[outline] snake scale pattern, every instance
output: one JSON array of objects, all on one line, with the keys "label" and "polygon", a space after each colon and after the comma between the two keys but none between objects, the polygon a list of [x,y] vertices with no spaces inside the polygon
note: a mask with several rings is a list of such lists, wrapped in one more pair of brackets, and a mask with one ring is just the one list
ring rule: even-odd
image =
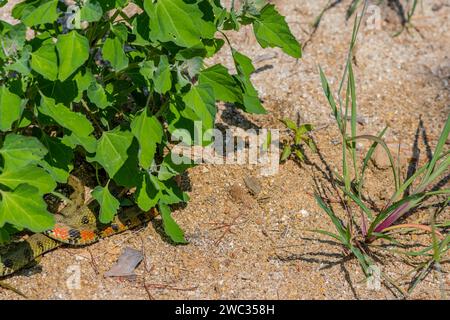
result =
[{"label": "snake scale pattern", "polygon": [[156,208],[145,212],[136,207],[121,208],[119,212],[111,223],[106,225],[100,224],[95,213],[85,201],[84,194],[84,185],[75,176],[70,176],[68,183],[74,190],[70,199],[70,204],[63,208],[59,213],[55,215],[56,222],[54,228],[43,233],[34,234],[21,241],[11,243],[0,248],[0,277],[8,276],[25,267],[31,264],[39,257],[45,253],[65,244],[76,246],[83,246],[91,244],[101,239],[141,225],[153,219],[157,214]]}]

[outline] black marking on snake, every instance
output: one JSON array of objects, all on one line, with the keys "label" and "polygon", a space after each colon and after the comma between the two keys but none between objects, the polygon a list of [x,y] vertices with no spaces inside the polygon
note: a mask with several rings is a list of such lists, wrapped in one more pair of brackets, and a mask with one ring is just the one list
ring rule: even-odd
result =
[{"label": "black marking on snake", "polygon": [[128,228],[129,227],[132,225],[132,221],[129,219],[128,218],[125,222],[125,224]]},{"label": "black marking on snake", "polygon": [[73,239],[79,239],[81,236],[80,231],[75,229],[70,229],[69,232],[69,237]]},{"label": "black marking on snake", "polygon": [[89,224],[89,222],[90,222],[88,217],[87,216],[83,216],[81,220],[82,223],[85,224]]},{"label": "black marking on snake", "polygon": [[10,259],[5,259],[3,262],[4,266],[8,268],[12,268],[14,264],[12,260]]},{"label": "black marking on snake", "polygon": [[41,251],[44,251],[44,245],[41,241],[37,241],[37,245]]},{"label": "black marking on snake", "polygon": [[30,248],[26,248],[25,250],[24,248],[24,255],[27,261],[28,260],[32,260],[33,256],[33,253],[31,249]]},{"label": "black marking on snake", "polygon": [[145,214],[142,213],[137,216],[138,218],[141,222],[145,222],[146,221],[146,217]]},{"label": "black marking on snake", "polygon": [[119,231],[119,226],[116,224],[111,224],[111,228],[116,232]]}]

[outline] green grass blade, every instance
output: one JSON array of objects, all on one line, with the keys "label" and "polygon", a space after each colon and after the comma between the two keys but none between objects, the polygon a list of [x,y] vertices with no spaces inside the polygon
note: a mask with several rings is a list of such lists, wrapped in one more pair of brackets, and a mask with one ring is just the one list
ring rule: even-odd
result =
[{"label": "green grass blade", "polygon": [[339,130],[343,132],[342,120],[342,116],[340,110],[338,110],[335,100],[331,91],[331,89],[328,81],[321,67],[319,65],[319,69],[322,87],[325,95],[332,110],[334,116],[337,122]]},{"label": "green grass blade", "polygon": [[443,150],[443,148],[449,135],[450,131],[450,114],[449,114],[443,130],[439,139],[432,158],[428,166],[427,171],[423,179],[421,184],[418,188],[419,192],[429,184],[429,178],[432,174],[435,168],[435,166]]},{"label": "green grass blade", "polygon": [[351,192],[349,192],[344,189],[342,189],[346,195],[350,197],[363,211],[366,214],[370,221],[374,220],[373,219],[373,216],[371,210],[362,202],[363,201]]},{"label": "green grass blade", "polygon": [[[357,134],[357,111],[356,90],[355,81],[352,64],[351,62],[349,65],[349,84],[351,99],[351,138],[353,139]],[[351,147],[351,151],[354,169],[355,179],[357,181],[359,180],[358,175],[357,163],[356,154],[356,142],[352,140]]]},{"label": "green grass blade", "polygon": [[325,211],[330,218],[335,227],[343,241],[346,245],[349,245],[349,240],[351,240],[347,238],[347,233],[346,229],[343,225],[341,220],[336,216],[332,209],[328,207],[318,195],[315,195],[315,198],[320,207]]},{"label": "green grass blade", "polygon": [[312,230],[308,230],[308,231],[317,233],[325,235],[330,237],[334,239],[339,241],[341,243],[345,245],[346,243],[345,239],[343,239],[339,236],[335,234],[324,230],[318,229],[310,229]]},{"label": "green grass blade", "polygon": [[348,20],[354,13],[358,7],[361,1],[362,0],[353,0],[346,13],[346,19]]}]

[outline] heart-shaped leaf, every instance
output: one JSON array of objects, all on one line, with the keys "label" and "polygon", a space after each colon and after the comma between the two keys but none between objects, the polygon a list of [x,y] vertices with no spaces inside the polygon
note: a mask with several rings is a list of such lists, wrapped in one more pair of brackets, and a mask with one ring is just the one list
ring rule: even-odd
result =
[{"label": "heart-shaped leaf", "polygon": [[0,184],[6,185],[8,188],[14,189],[20,185],[25,183],[29,185],[33,186],[37,188],[41,194],[51,193],[56,187],[56,183],[53,179],[44,169],[40,168],[35,165],[30,164],[20,168],[14,169],[10,169],[3,171],[0,175]]},{"label": "heart-shaped leaf", "polygon": [[99,218],[100,222],[106,224],[111,222],[116,214],[120,206],[120,202],[110,193],[108,187],[108,183],[105,187],[97,186],[91,193],[94,199],[96,199],[100,205],[100,213]]},{"label": "heart-shaped leaf", "polygon": [[163,129],[160,123],[156,117],[152,116],[148,116],[146,110],[145,110],[135,117],[131,123],[131,130],[133,134],[137,139],[139,143],[140,147],[139,154],[139,163],[143,168],[148,169],[152,164],[157,144],[161,143],[163,134]]},{"label": "heart-shaped leaf", "polygon": [[213,38],[215,31],[214,24],[210,21],[206,21],[201,18],[205,15],[200,9],[198,3],[188,3],[182,0],[160,0],[154,4],[152,1],[144,1],[144,8],[150,18],[150,22],[151,38],[156,39],[162,42],[173,42],[178,45],[184,47],[191,47],[201,43],[201,38]]},{"label": "heart-shaped leaf", "polygon": [[292,34],[286,22],[284,17],[279,14],[274,5],[266,5],[261,11],[261,12],[253,24],[255,35],[259,43],[263,48],[272,47],[279,47],[286,53],[295,58],[300,58],[302,54],[300,45],[296,39]]},{"label": "heart-shaped leaf", "polygon": [[6,131],[10,130],[13,123],[19,119],[22,113],[24,103],[20,97],[10,92],[6,86],[0,86],[0,131]]},{"label": "heart-shaped leaf", "polygon": [[171,212],[169,206],[165,204],[160,202],[158,206],[159,206],[160,211],[163,223],[164,230],[167,235],[171,238],[171,240],[178,244],[186,244],[187,242],[184,237],[184,233],[173,218],[172,219]]},{"label": "heart-shaped leaf", "polygon": [[43,144],[35,137],[31,137],[23,136],[15,134],[8,134],[5,139],[3,146],[0,150],[0,154],[1,154],[4,160],[4,170],[12,170],[23,167],[33,162],[38,162],[46,155],[47,151]]},{"label": "heart-shaped leaf", "polygon": [[95,161],[104,167],[110,177],[113,177],[125,163],[129,156],[128,157],[127,151],[131,145],[133,140],[133,134],[129,131],[121,131],[119,127],[118,127],[113,130],[104,132],[98,142],[95,157],[90,159],[91,161]]},{"label": "heart-shaped leaf", "polygon": [[62,104],[55,104],[55,100],[42,95],[39,111],[46,115],[50,117],[63,127],[68,129],[77,135],[81,137],[85,137],[90,135],[94,130],[93,126],[87,118],[83,114],[71,111],[70,109],[66,107]]},{"label": "heart-shaped leaf", "polygon": [[111,66],[116,70],[114,71],[119,71],[125,69],[128,65],[128,58],[125,53],[123,44],[117,37],[112,39],[108,38],[105,42],[102,50],[103,54],[103,58],[111,63]]},{"label": "heart-shaped leaf", "polygon": [[31,60],[30,65],[33,70],[40,74],[45,78],[49,80],[53,81],[57,79],[58,71],[57,56],[55,48],[55,45],[51,44],[47,44],[42,46],[37,50],[31,54]]},{"label": "heart-shaped leaf", "polygon": [[13,192],[0,190],[0,193],[2,197],[0,204],[0,228],[6,223],[10,223],[16,226],[26,228],[34,232],[42,232],[53,227],[54,223],[54,216],[47,211],[47,203],[43,200],[42,195],[36,187],[26,184],[20,184]]},{"label": "heart-shaped leaf", "polygon": [[87,38],[81,35],[75,30],[65,34],[59,35],[57,40],[56,47],[58,52],[59,60],[59,67],[58,80],[65,81],[69,77],[81,66],[82,66],[89,57],[89,42]]}]

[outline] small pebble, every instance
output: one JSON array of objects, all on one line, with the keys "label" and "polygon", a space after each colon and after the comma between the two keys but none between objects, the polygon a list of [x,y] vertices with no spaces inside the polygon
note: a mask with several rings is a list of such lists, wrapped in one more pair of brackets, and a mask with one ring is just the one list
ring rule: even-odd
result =
[{"label": "small pebble", "polygon": [[250,176],[245,176],[244,179],[245,184],[250,191],[253,195],[257,195],[261,192],[262,188],[260,183],[258,179],[254,177]]},{"label": "small pebble", "polygon": [[305,217],[309,217],[309,215],[310,215],[308,211],[304,209],[301,209],[300,212],[302,216],[302,217],[307,218]]}]

